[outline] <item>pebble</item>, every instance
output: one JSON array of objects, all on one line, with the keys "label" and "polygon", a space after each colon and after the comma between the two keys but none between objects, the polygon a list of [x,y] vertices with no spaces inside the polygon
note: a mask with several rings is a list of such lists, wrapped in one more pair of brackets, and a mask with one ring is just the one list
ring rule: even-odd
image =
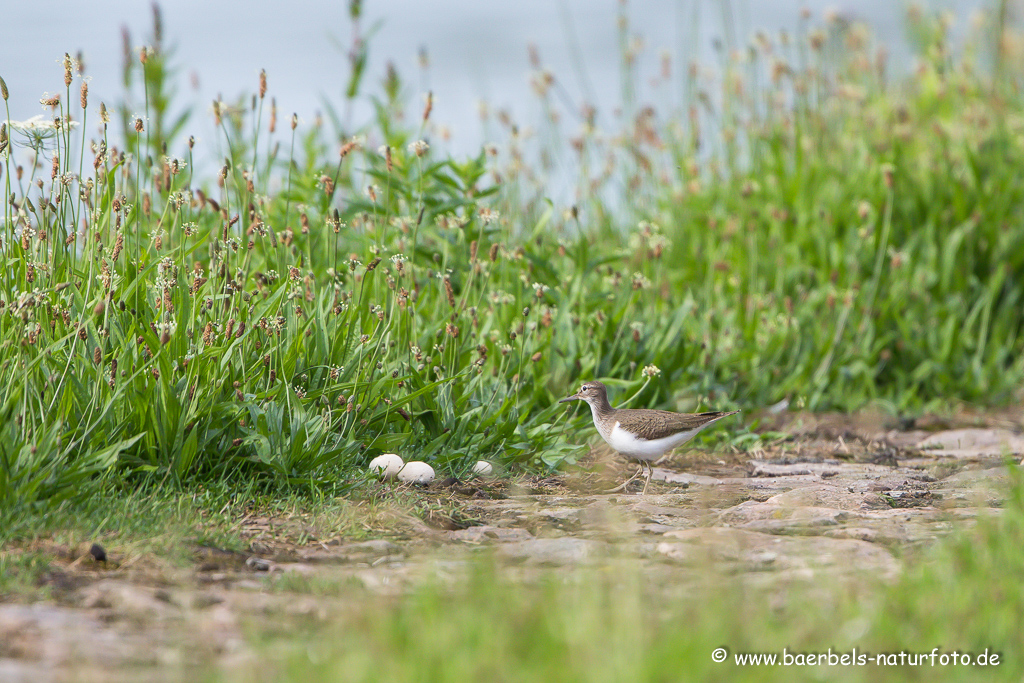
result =
[{"label": "pebble", "polygon": [[90,554],[95,561],[100,562],[107,562],[107,555],[105,549],[101,545],[97,543],[92,543],[90,550]]}]

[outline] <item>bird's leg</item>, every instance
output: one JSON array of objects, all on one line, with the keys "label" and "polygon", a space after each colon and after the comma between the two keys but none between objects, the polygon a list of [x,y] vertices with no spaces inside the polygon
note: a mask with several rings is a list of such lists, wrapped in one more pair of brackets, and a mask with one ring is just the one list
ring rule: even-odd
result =
[{"label": "bird's leg", "polygon": [[644,487],[641,495],[645,495],[653,473],[653,464],[649,463],[646,463],[647,465],[646,475]]},{"label": "bird's leg", "polygon": [[637,472],[631,477],[620,485],[612,489],[606,491],[606,493],[616,493],[622,491],[634,480],[639,476],[643,470],[643,463],[641,460],[641,465]]}]

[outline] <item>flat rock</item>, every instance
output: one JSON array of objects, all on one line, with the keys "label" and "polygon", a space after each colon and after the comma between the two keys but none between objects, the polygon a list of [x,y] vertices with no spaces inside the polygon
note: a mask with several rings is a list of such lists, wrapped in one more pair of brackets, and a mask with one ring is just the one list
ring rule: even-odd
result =
[{"label": "flat rock", "polygon": [[648,534],[657,535],[663,534],[667,532],[679,530],[679,526],[668,525],[657,523],[651,523],[642,525],[637,528],[639,532]]},{"label": "flat rock", "polygon": [[[118,613],[107,607],[84,609],[39,603],[30,605],[0,604],[0,681],[16,683],[25,682],[103,679],[110,680],[142,680],[152,673],[152,666],[160,663],[161,655],[172,651],[165,643],[155,642],[139,624],[151,624],[152,610],[164,611],[150,594],[143,598],[126,596],[122,588],[127,584],[105,580],[106,586],[94,593],[84,589],[82,598],[105,592],[104,604],[145,604],[144,609]],[[147,672],[135,670],[134,675],[128,670],[131,666],[150,667]]]},{"label": "flat rock", "polygon": [[448,532],[448,536],[452,540],[470,544],[478,544],[492,542],[504,543],[528,540],[534,537],[527,529],[512,527],[501,527],[481,525]]},{"label": "flat rock", "polygon": [[289,574],[306,576],[313,575],[316,571],[312,565],[304,563],[294,562],[290,562],[286,563],[279,563],[275,565],[274,571],[284,574]]},{"label": "flat rock", "polygon": [[917,448],[919,443],[933,433],[922,429],[916,429],[907,431],[891,430],[885,434],[885,442],[899,449],[912,449]]},{"label": "flat rock", "polygon": [[863,540],[797,536],[780,536],[733,528],[707,527],[703,528],[670,531],[663,536],[667,539],[657,545],[657,552],[666,558],[687,564],[732,563],[747,571],[775,571],[800,572],[809,579],[824,571],[831,573],[846,571],[871,572],[886,578],[894,577],[899,572],[899,564],[887,550]]},{"label": "flat rock", "polygon": [[825,478],[836,475],[840,470],[842,463],[835,462],[831,463],[806,463],[786,464],[752,460],[749,464],[751,477],[805,476],[821,477]]},{"label": "flat rock", "polygon": [[861,514],[836,527],[820,529],[823,536],[835,538],[849,538],[883,544],[887,546],[903,546],[930,543],[953,530],[954,526],[951,517],[956,511],[947,511],[930,508],[898,508],[881,511],[875,511]]},{"label": "flat rock", "polygon": [[776,495],[766,500],[763,504],[784,507],[799,507],[803,506],[812,507],[833,508],[850,511],[857,510],[886,509],[890,507],[879,494],[870,492],[864,493],[851,491],[847,488],[829,484],[815,484],[790,490]]},{"label": "flat rock", "polygon": [[347,544],[329,548],[315,547],[301,550],[297,553],[300,560],[307,562],[342,563],[371,561],[382,556],[402,554],[401,548],[397,545],[388,541],[379,539]]},{"label": "flat rock", "polygon": [[541,509],[537,513],[537,517],[560,528],[569,529],[577,529],[581,526],[584,511],[580,508],[570,507],[554,507]]},{"label": "flat rock", "polygon": [[585,563],[603,552],[606,544],[600,541],[569,537],[561,538],[539,538],[503,544],[497,547],[498,555],[508,560],[547,565],[564,565]]},{"label": "flat rock", "polygon": [[863,526],[849,526],[841,528],[826,530],[823,535],[832,538],[855,539],[870,542],[876,542],[880,540],[879,532],[876,529]]},{"label": "flat rock", "polygon": [[942,431],[932,434],[918,443],[917,447],[933,455],[964,458],[996,457],[1024,453],[1024,437],[1005,429],[989,429],[969,428]]},{"label": "flat rock", "polygon": [[995,468],[962,470],[940,481],[932,489],[934,495],[939,498],[937,505],[946,508],[998,507],[1007,496],[1010,486],[1010,477],[1005,467],[993,467]]},{"label": "flat rock", "polygon": [[653,468],[651,480],[662,481],[672,484],[711,486],[721,484],[722,480],[712,477],[682,472],[675,472],[662,468]]},{"label": "flat rock", "polygon": [[947,489],[951,488],[978,489],[1007,488],[1010,483],[1009,473],[1004,466],[981,469],[965,469],[955,473],[941,480],[939,487]]},{"label": "flat rock", "polygon": [[850,512],[839,509],[809,506],[790,507],[752,501],[747,501],[720,513],[719,522],[735,527],[777,532],[789,531],[796,532],[811,527],[834,526],[850,518]]},{"label": "flat rock", "polygon": [[628,507],[632,512],[649,517],[690,517],[696,514],[695,509],[681,507],[651,504],[645,501],[640,501]]},{"label": "flat rock", "polygon": [[137,618],[158,618],[166,616],[173,611],[171,602],[159,595],[155,590],[135,585],[120,580],[106,579],[82,588],[78,593],[76,602],[80,606],[89,609],[110,610],[121,615],[127,615]]},{"label": "flat rock", "polygon": [[762,502],[749,500],[722,511],[718,516],[719,522],[733,526],[779,532],[788,529],[795,531],[811,527],[834,526],[866,511],[890,508],[888,504],[878,493],[860,493],[828,484],[814,484],[779,493]]}]

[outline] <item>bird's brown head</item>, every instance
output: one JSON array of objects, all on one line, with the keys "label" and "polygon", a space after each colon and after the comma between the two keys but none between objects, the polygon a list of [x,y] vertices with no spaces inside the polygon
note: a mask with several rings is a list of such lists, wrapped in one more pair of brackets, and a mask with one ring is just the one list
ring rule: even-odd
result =
[{"label": "bird's brown head", "polygon": [[575,400],[582,400],[592,405],[600,405],[607,402],[607,391],[605,385],[597,381],[591,381],[583,384],[577,393],[560,400],[559,403],[569,402]]}]

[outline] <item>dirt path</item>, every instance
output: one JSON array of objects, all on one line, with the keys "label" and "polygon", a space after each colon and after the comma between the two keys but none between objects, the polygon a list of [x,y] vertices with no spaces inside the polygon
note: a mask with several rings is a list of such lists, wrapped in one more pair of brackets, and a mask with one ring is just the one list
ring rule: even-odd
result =
[{"label": "dirt path", "polygon": [[614,458],[610,466],[557,477],[435,485],[420,496],[430,503],[421,516],[397,516],[389,538],[357,542],[310,532],[305,543],[279,543],[274,530],[292,522],[254,515],[237,520],[240,533],[249,540],[249,553],[234,553],[207,547],[196,548],[194,565],[184,568],[118,563],[97,563],[80,551],[55,549],[51,570],[45,578],[52,598],[28,604],[0,604],[0,681],[135,680],[141,669],[153,681],[171,664],[175,680],[196,661],[229,666],[254,657],[245,639],[246,627],[268,615],[325,617],[344,600],[288,590],[288,581],[352,581],[374,593],[403,592],[426,575],[457,576],[476,553],[493,551],[511,574],[527,579],[542,567],[627,562],[651,577],[666,576],[665,585],[680,590],[709,569],[730,574],[742,573],[763,584],[800,583],[812,587],[869,575],[894,579],[915,550],[985,514],[998,514],[1008,478],[1003,464],[1008,453],[1024,453],[1024,438],[999,428],[865,433],[847,424],[835,429],[820,421],[807,430],[755,454],[682,454],[656,470],[649,495],[597,493],[631,470]]}]

